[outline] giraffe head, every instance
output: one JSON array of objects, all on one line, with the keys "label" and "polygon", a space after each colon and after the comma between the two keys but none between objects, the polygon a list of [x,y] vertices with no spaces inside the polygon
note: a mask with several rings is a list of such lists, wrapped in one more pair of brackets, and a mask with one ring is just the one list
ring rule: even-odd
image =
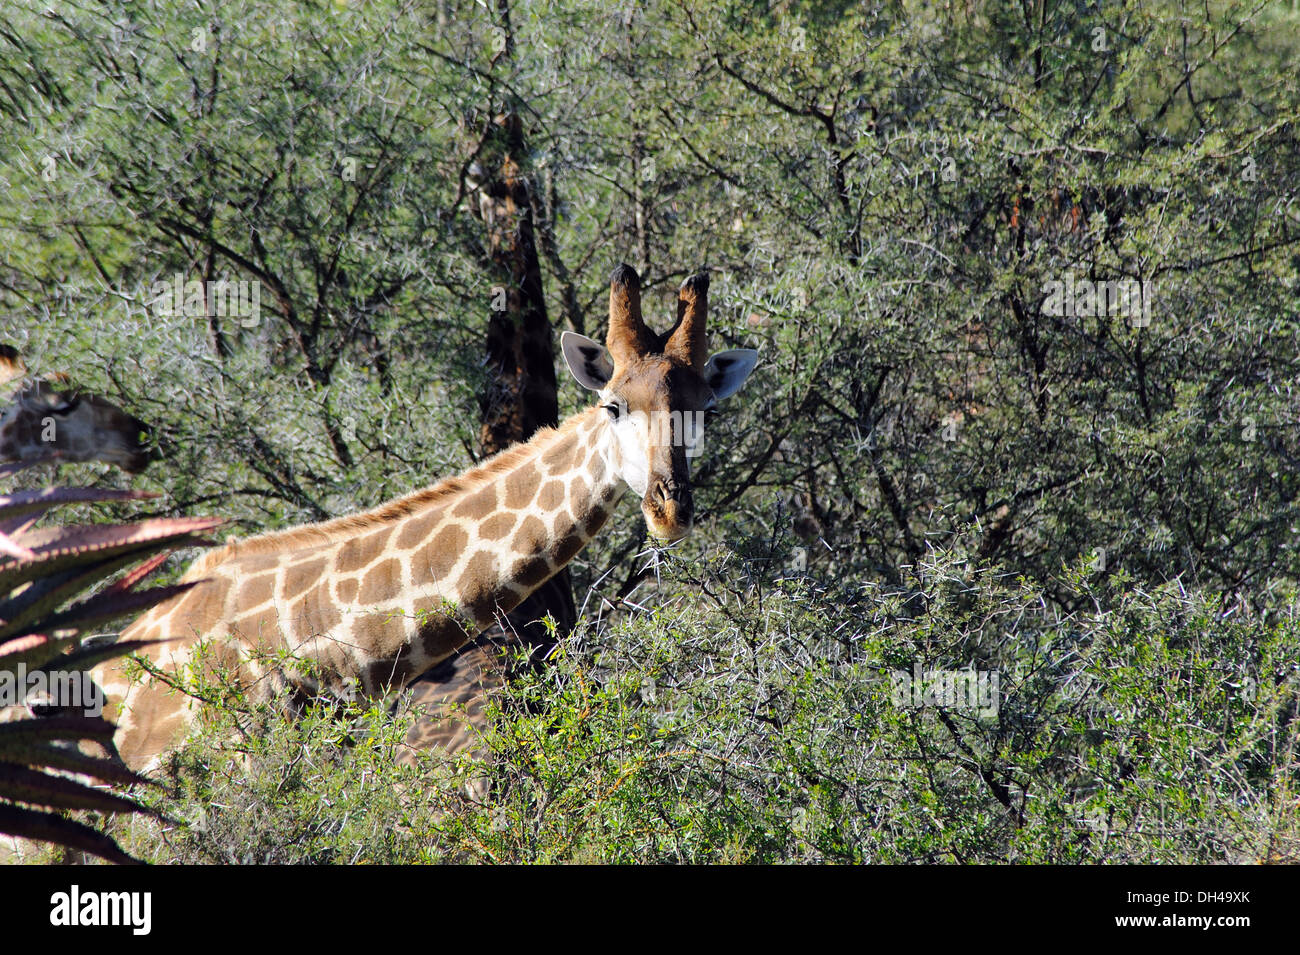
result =
[{"label": "giraffe head", "polygon": [[79,461],[101,460],[133,473],[143,470],[153,458],[147,437],[150,430],[147,425],[101,397],[77,391],[64,374],[54,374],[38,380],[15,395],[10,405],[0,411],[0,463],[13,462]]},{"label": "giraffe head", "polygon": [[688,278],[679,289],[677,322],[662,336],[651,330],[642,319],[639,275],[628,265],[619,265],[611,276],[610,319],[605,348],[587,337],[565,331],[560,344],[569,369],[582,386],[598,393],[605,412],[603,441],[608,465],[642,498],[641,507],[649,531],[654,537],[672,542],[688,535],[692,527],[694,512],[689,463],[702,438],[705,419],[715,411],[717,403],[739,390],[757,363],[757,351],[737,348],[707,357],[706,334],[708,275],[700,272]]}]

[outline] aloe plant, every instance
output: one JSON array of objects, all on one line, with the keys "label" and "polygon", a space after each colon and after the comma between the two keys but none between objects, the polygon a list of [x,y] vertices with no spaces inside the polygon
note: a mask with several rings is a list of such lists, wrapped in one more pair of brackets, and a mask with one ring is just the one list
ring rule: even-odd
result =
[{"label": "aloe plant", "polygon": [[[132,500],[158,496],[150,492],[81,488],[51,488],[0,495],[0,678],[23,691],[28,681],[19,676],[82,671],[106,659],[142,648],[147,640],[86,647],[80,642],[89,629],[137,613],[187,590],[193,583],[135,589],[176,548],[210,543],[201,536],[225,522],[211,518],[148,519],[136,523],[34,527],[50,508],[69,503]],[[56,709],[49,717],[0,723],[0,833],[60,844],[118,862],[133,862],[111,837],[61,814],[66,810],[87,809],[110,813],[147,811],[138,802],[73,777],[120,785],[145,782],[116,759],[89,755],[77,745],[88,740],[111,752],[114,725],[103,718]],[[123,576],[97,593],[87,596],[93,586],[129,567]]]}]

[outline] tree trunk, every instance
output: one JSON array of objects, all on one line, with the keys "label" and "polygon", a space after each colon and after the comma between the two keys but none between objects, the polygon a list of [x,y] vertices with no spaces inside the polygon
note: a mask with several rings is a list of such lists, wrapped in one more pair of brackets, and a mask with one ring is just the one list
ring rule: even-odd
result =
[{"label": "tree trunk", "polygon": [[[484,454],[493,454],[528,438],[539,428],[559,424],[552,327],[547,317],[536,239],[534,184],[523,175],[520,164],[527,151],[518,114],[510,110],[488,121],[478,154],[479,180],[468,201],[487,229],[491,284],[485,352],[490,379],[480,398],[480,443]],[[421,713],[406,738],[408,750],[398,760],[409,762],[419,750],[437,746],[450,754],[476,745],[475,730],[483,725],[482,697],[510,677],[512,664],[509,658],[521,648],[527,650],[526,665],[539,666],[557,642],[574,628],[577,616],[568,568],[548,581],[507,616],[505,623],[492,626],[451,658],[413,683],[408,703]],[[549,615],[557,624],[552,632],[541,621]],[[452,715],[463,705],[463,716]]]}]

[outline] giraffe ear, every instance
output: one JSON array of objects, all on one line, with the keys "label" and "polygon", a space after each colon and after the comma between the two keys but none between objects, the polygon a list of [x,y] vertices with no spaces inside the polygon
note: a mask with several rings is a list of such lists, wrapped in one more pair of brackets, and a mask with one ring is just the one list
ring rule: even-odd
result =
[{"label": "giraffe ear", "polygon": [[758,352],[752,349],[733,349],[720,352],[710,357],[705,365],[703,376],[705,381],[713,391],[718,400],[725,399],[739,390],[755,367],[758,359]]},{"label": "giraffe ear", "polygon": [[613,375],[614,367],[606,348],[591,339],[573,332],[565,331],[561,337],[561,350],[570,372],[583,387],[593,391],[600,391],[606,386]]}]

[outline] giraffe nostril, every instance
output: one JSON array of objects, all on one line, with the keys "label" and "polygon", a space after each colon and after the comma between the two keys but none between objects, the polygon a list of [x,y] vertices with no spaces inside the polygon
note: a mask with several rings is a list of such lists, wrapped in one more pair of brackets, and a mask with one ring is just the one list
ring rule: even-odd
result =
[{"label": "giraffe nostril", "polygon": [[656,493],[661,501],[666,502],[670,500],[671,496],[667,484],[661,480],[656,483]]}]

